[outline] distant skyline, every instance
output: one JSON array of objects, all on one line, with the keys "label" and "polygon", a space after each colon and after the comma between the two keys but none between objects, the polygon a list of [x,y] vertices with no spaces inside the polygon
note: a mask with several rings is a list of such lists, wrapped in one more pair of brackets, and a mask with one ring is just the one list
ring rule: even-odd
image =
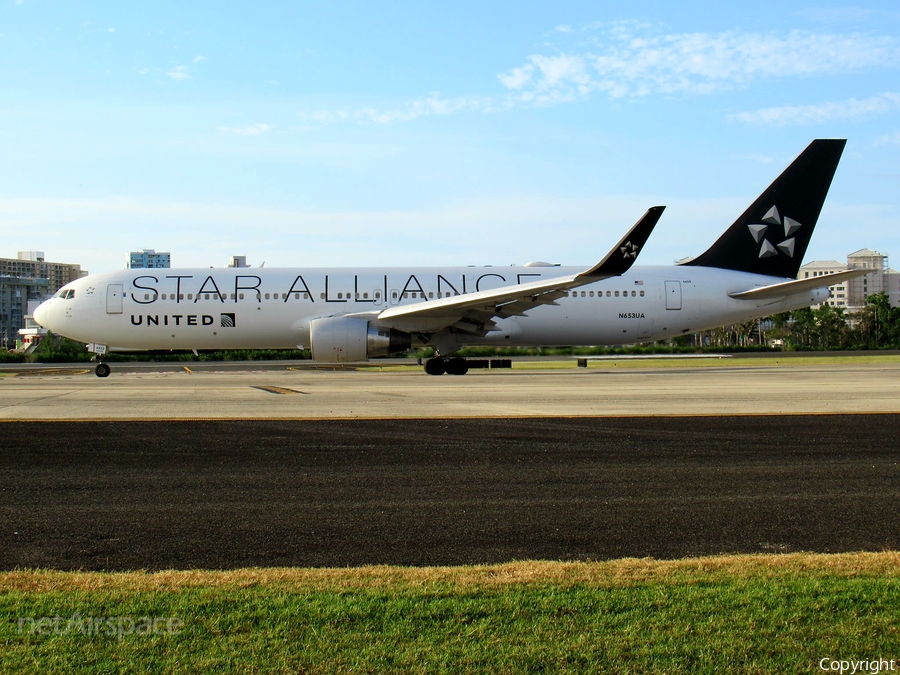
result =
[{"label": "distant skyline", "polygon": [[886,1],[850,6],[834,3],[758,2],[741,6],[687,2],[661,7],[649,2],[429,3],[160,2],[144,5],[98,2],[52,4],[35,0],[0,0],[0,57],[7,66],[0,88],[0,257],[14,257],[19,250],[42,250],[49,260],[78,263],[93,273],[123,268],[127,252],[147,248],[172,252],[172,267],[226,266],[232,255],[245,255],[252,266],[523,264],[531,260],[592,265],[650,205],[669,206],[638,263],[663,264],[702,252],[813,138],[845,137],[849,141],[805,261],[839,259],[862,247],[900,256],[900,9]]}]

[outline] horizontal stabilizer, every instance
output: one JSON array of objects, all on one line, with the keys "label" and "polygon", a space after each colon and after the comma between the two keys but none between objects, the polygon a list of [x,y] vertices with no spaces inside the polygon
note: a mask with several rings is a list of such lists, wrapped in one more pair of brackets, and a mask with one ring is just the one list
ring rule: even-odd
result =
[{"label": "horizontal stabilizer", "polygon": [[779,298],[818,288],[823,288],[837,284],[852,278],[862,276],[874,270],[868,269],[854,269],[826,275],[783,282],[735,293],[730,293],[729,296],[736,299],[749,300],[755,300]]}]

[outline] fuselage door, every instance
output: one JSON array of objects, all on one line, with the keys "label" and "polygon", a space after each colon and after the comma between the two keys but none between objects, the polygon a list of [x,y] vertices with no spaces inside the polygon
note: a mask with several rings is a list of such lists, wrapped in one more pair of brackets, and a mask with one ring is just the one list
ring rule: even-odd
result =
[{"label": "fuselage door", "polygon": [[665,281],[666,301],[666,310],[682,310],[682,296],[681,281]]},{"label": "fuselage door", "polygon": [[111,284],[107,286],[106,302],[108,314],[121,314],[123,311],[123,306],[124,286],[121,284]]}]

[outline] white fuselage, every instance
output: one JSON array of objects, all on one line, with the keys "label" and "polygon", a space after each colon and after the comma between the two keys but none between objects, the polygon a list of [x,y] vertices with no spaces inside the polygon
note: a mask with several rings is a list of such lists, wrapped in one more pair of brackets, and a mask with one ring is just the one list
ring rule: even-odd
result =
[{"label": "white fuselage", "polygon": [[[231,349],[309,348],[309,324],[312,319],[365,312],[372,314],[391,307],[578,273],[582,267],[448,267],[444,268],[280,269],[261,268],[128,270],[90,276],[71,283],[38,308],[34,318],[49,330],[76,340],[109,346],[109,350]],[[771,300],[737,300],[728,295],[785,280],[721,269],[685,266],[635,266],[626,274],[577,288],[553,305],[536,306],[524,315],[496,319],[496,329],[484,336],[466,336],[460,343],[521,346],[562,345],[612,345],[658,340],[820,303],[829,296],[826,287]]]}]

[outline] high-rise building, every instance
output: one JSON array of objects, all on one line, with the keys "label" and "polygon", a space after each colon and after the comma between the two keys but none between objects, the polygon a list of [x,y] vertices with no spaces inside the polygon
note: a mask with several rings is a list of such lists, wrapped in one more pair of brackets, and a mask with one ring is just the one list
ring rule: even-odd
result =
[{"label": "high-rise building", "polygon": [[25,328],[25,317],[28,313],[28,302],[43,301],[63,286],[74,280],[87,275],[78,264],[47,262],[42,251],[24,251],[19,253],[16,259],[0,258],[0,346],[14,348],[19,329]]},{"label": "high-rise building", "polygon": [[170,268],[171,264],[171,257],[169,252],[158,252],[153,249],[141,249],[138,251],[129,252],[129,257],[126,264],[126,268],[132,269],[141,268]]}]

